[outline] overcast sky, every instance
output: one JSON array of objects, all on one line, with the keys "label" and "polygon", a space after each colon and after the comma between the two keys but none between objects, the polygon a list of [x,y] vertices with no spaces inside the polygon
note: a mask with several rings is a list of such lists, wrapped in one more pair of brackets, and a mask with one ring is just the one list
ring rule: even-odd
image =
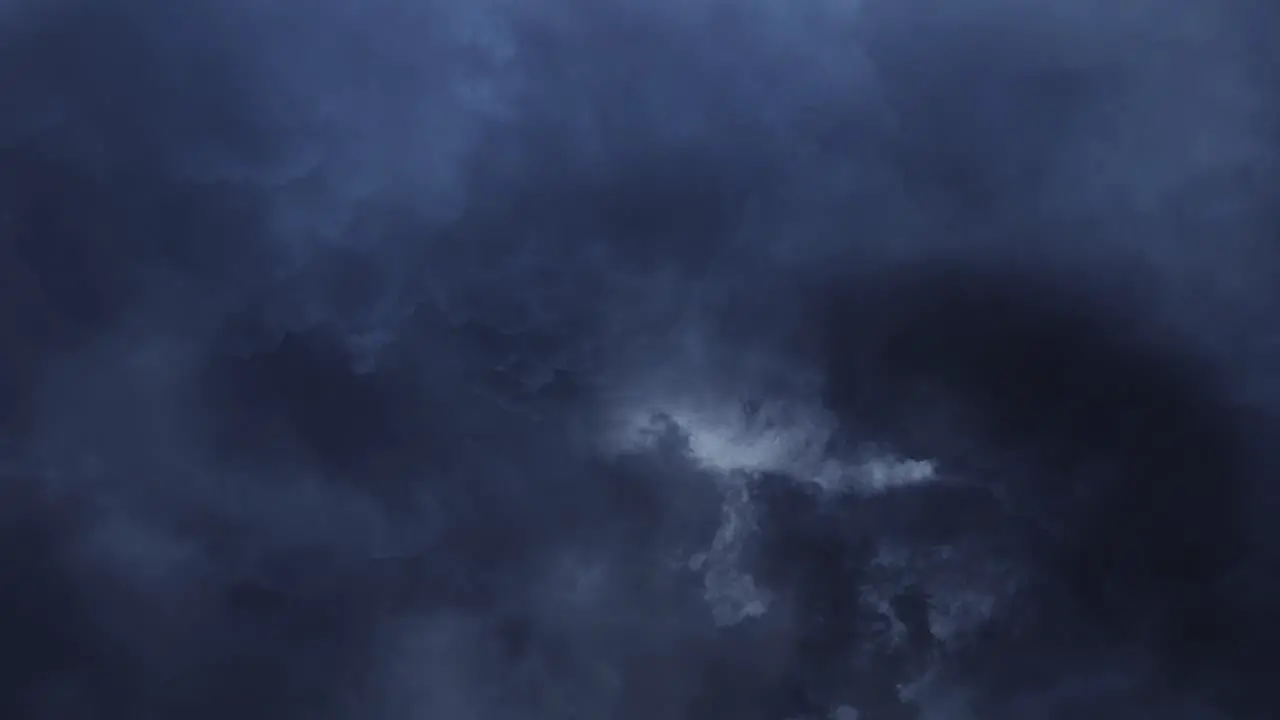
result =
[{"label": "overcast sky", "polygon": [[0,716],[17,720],[434,720],[906,718],[937,720],[1268,718],[1280,625],[1275,618],[1280,406],[1280,249],[1276,155],[1280,142],[1276,11],[1263,1],[1102,0],[322,0],[318,1],[0,0]]}]

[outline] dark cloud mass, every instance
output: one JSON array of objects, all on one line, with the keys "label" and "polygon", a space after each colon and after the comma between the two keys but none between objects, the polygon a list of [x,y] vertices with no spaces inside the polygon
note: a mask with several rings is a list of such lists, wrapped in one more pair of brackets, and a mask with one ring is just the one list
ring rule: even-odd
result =
[{"label": "dark cloud mass", "polygon": [[160,2],[149,0],[0,0],[0,717],[18,720],[356,720],[742,719],[783,720],[1261,719],[1275,717],[1280,491],[1280,252],[1277,15],[1269,3],[1240,0],[817,0]]}]

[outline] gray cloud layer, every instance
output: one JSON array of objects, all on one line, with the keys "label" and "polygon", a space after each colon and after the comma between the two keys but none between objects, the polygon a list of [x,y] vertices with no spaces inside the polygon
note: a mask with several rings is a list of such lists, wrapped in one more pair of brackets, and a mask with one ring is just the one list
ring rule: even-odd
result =
[{"label": "gray cloud layer", "polygon": [[602,718],[975,717],[1263,717],[1274,641],[1271,509],[1278,384],[1275,54],[1268,40],[1278,21],[1263,3],[871,0],[588,2],[177,3],[0,0],[0,429],[0,639],[0,716],[16,718]]}]

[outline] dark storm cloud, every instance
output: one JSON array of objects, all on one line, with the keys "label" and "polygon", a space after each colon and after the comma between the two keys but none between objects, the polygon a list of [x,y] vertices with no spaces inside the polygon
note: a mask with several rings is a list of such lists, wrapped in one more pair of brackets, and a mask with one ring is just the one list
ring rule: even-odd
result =
[{"label": "dark storm cloud", "polygon": [[131,1],[0,4],[0,276],[4,450],[0,559],[0,715],[17,718],[190,718],[833,717],[973,717],[1211,717],[1214,706],[1251,718],[1271,646],[1267,472],[1275,429],[1275,107],[1263,10],[1214,3],[818,2],[804,4],[691,2],[176,4]]}]

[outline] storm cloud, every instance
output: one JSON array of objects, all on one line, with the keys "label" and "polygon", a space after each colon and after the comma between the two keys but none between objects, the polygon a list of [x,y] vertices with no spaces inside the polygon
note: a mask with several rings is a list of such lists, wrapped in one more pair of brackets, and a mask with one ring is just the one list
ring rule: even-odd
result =
[{"label": "storm cloud", "polygon": [[1275,702],[1268,683],[1279,642],[1275,473],[1280,422],[1280,238],[1277,234],[1277,17],[1266,3],[871,0],[656,0],[205,2],[0,0],[0,716],[35,720],[242,717],[395,720],[493,718],[1263,718]]}]

